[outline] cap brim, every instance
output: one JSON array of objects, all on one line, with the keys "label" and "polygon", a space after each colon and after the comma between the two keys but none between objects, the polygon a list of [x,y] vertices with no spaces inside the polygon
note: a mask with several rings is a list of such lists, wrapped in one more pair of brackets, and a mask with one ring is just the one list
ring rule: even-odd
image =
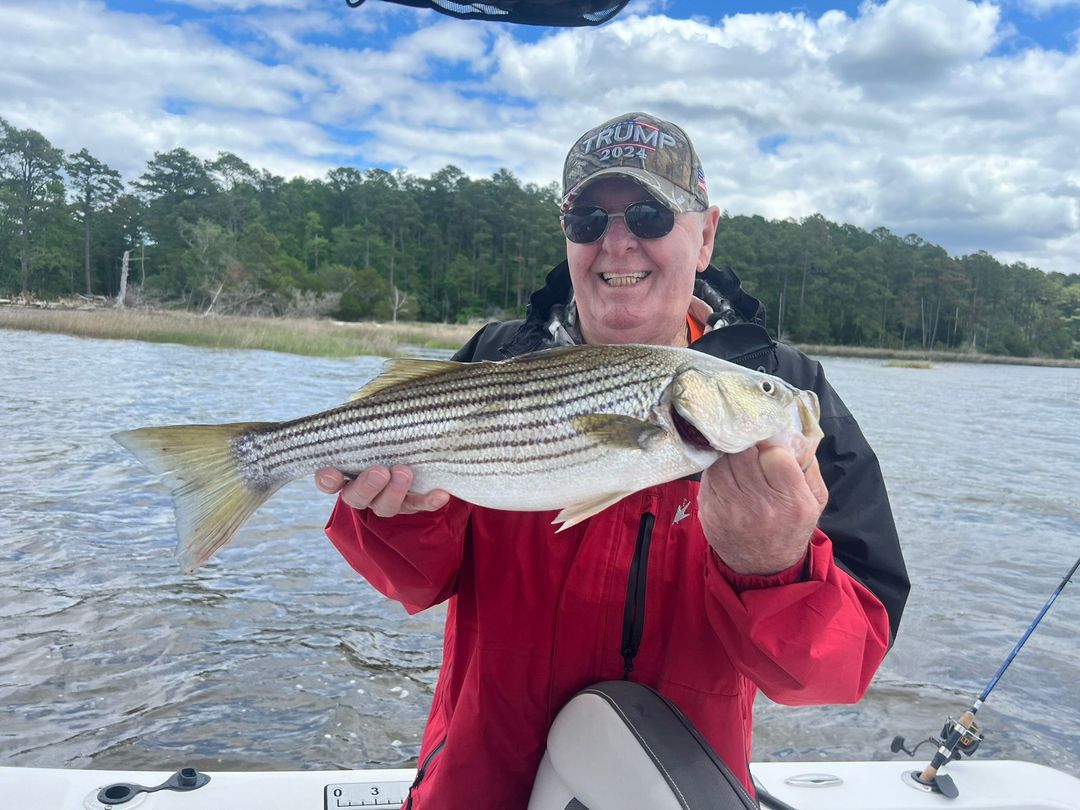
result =
[{"label": "cap brim", "polygon": [[566,211],[575,199],[590,185],[600,179],[607,177],[625,177],[639,184],[657,199],[675,212],[683,212],[701,210],[701,205],[688,191],[677,186],[670,181],[643,169],[622,166],[602,169],[593,173],[578,183],[566,193],[561,204],[561,210]]}]

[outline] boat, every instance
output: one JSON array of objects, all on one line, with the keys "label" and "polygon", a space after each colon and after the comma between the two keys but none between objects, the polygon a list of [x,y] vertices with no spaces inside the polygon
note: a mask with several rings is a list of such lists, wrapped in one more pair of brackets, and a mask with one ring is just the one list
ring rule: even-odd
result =
[{"label": "boat", "polygon": [[[137,807],[143,810],[340,810],[347,808],[400,807],[416,772],[406,769],[339,771],[210,772],[207,784],[191,792],[162,791],[141,795],[125,804],[105,804],[99,797],[111,784],[157,785],[170,778],[170,772],[86,770],[20,767],[0,767],[0,795],[6,810],[108,810]],[[1080,779],[1036,763],[1011,760],[976,760],[955,763],[948,767],[961,793],[954,801],[911,784],[912,764],[900,761],[824,762],[764,762],[753,765],[754,778],[774,797],[797,810],[989,810],[1077,810],[1080,806]],[[482,786],[478,786],[476,808],[485,808]]]},{"label": "boat", "polygon": [[[724,810],[757,806],[676,707],[650,688],[627,681],[612,681],[584,689],[556,716],[527,810]],[[113,771],[0,766],[0,805],[7,810],[198,810],[344,810],[348,808],[400,807],[406,801],[417,771],[409,769],[214,772],[204,773],[188,766],[177,771]],[[967,760],[947,762],[937,773],[949,772],[948,789],[923,781],[923,770],[903,761],[762,762],[751,765],[760,807],[784,810],[1080,810],[1080,779],[1047,766],[1021,760]],[[477,785],[475,808],[487,808],[482,785]]]}]

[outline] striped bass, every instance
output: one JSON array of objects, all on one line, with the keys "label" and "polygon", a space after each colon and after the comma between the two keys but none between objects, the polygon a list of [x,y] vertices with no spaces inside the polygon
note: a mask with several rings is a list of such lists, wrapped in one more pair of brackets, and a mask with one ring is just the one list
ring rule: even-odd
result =
[{"label": "striped bass", "polygon": [[737,453],[763,441],[785,445],[808,464],[820,438],[818,398],[774,377],[690,349],[639,345],[595,345],[553,349],[498,362],[461,363],[453,361],[396,359],[342,406],[291,421],[149,427],[114,434],[114,438],[169,485],[173,497],[179,538],[177,554],[188,573],[201,566],[283,484],[328,466],[354,475],[371,466],[408,465],[414,471],[413,491],[423,493],[438,488],[479,506],[518,511],[561,510],[553,522],[568,528],[638,490],[704,470],[725,453]]}]

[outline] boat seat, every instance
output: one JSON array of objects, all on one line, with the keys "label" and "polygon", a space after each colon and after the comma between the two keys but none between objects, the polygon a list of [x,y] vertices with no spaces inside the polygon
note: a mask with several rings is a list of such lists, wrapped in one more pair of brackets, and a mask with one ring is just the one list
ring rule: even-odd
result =
[{"label": "boat seat", "polygon": [[590,686],[572,698],[556,717],[549,732],[546,748],[528,805],[529,810],[626,810],[631,807],[661,810],[754,810],[758,807],[742,785],[675,705],[649,687],[628,681],[609,681]]}]

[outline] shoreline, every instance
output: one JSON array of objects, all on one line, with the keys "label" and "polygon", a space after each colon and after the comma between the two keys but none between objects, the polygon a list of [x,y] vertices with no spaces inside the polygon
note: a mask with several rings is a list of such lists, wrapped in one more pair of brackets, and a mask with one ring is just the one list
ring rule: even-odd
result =
[{"label": "shoreline", "polygon": [[0,329],[16,329],[99,339],[135,340],[225,349],[258,349],[318,357],[347,357],[365,355],[392,357],[414,354],[416,349],[455,350],[466,342],[480,326],[409,322],[392,323],[335,321],[327,319],[279,317],[275,318],[223,315],[203,316],[181,310],[35,307],[17,306],[0,306]]},{"label": "shoreline", "polygon": [[811,344],[790,344],[809,355],[878,359],[915,363],[956,362],[983,364],[995,364],[1074,368],[1080,368],[1080,359],[1035,357],[1020,357],[969,352],[935,350],[931,351],[888,349],[870,347],[838,346]]},{"label": "shoreline", "polygon": [[[479,322],[471,324],[348,322],[309,318],[275,318],[223,315],[204,316],[180,310],[140,309],[112,309],[99,306],[73,307],[0,306],[0,329],[17,329],[92,338],[137,340],[227,349],[261,349],[309,356],[340,357],[367,355],[389,357],[415,355],[416,349],[457,350],[483,325]],[[933,362],[959,362],[1080,368],[1080,359],[1021,357],[964,352],[907,350],[795,343],[795,347],[809,355],[892,360],[915,367],[924,367]]]}]

